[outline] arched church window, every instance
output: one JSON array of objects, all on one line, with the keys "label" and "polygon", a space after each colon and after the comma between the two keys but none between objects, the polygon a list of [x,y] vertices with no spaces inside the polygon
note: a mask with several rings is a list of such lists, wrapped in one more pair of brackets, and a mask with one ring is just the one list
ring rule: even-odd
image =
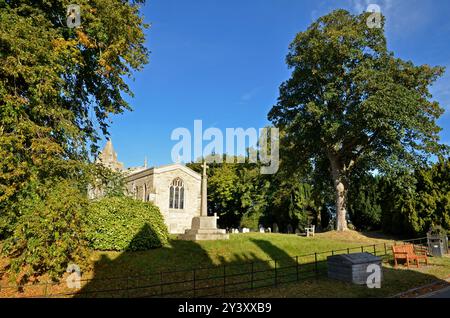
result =
[{"label": "arched church window", "polygon": [[169,208],[174,209],[184,209],[184,186],[183,181],[179,178],[175,178],[172,182],[170,186],[169,199]]}]

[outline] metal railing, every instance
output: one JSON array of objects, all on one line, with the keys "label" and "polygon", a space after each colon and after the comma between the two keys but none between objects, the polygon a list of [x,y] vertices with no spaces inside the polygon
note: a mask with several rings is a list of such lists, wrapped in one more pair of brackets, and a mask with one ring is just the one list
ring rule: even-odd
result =
[{"label": "metal railing", "polygon": [[178,297],[193,298],[226,296],[233,293],[267,287],[275,287],[279,285],[316,277],[326,274],[327,270],[326,261],[328,256],[361,252],[368,252],[381,257],[388,256],[391,252],[391,246],[401,244],[426,245],[427,238],[420,238],[411,240],[374,244],[313,253],[302,255],[273,259],[195,268],[186,270],[163,271],[145,275],[120,277],[80,279],[81,288],[76,290],[68,289],[64,281],[59,283],[49,282],[11,286],[0,286],[0,297],[23,297],[21,294],[27,297],[109,297],[132,298],[149,297]]}]

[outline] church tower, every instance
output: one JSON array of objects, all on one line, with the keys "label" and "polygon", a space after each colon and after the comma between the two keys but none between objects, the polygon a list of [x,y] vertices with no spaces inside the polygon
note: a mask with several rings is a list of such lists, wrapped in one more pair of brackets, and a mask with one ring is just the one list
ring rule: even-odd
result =
[{"label": "church tower", "polygon": [[113,145],[111,139],[108,139],[108,140],[104,148],[100,153],[96,161],[98,163],[100,163],[109,168],[116,171],[123,171],[124,167],[123,163],[119,162],[117,158],[117,154],[114,150]]}]

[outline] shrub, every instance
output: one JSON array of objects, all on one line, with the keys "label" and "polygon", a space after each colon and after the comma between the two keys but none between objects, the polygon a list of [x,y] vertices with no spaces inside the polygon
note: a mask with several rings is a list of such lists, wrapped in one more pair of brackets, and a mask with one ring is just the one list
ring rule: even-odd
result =
[{"label": "shrub", "polygon": [[380,204],[384,199],[381,194],[380,185],[381,179],[378,177],[374,177],[369,175],[354,180],[348,194],[348,208],[349,216],[355,228],[360,231],[372,231],[381,229],[382,223],[382,208]]},{"label": "shrub", "polygon": [[75,182],[68,180],[53,180],[55,182],[40,186],[44,190],[40,193],[34,192],[19,202],[18,209],[20,213],[15,220],[15,225],[11,231],[11,235],[4,241],[3,252],[11,259],[9,269],[12,274],[20,276],[19,281],[26,281],[29,277],[42,275],[46,273],[55,279],[64,273],[69,263],[73,262],[82,267],[87,264],[87,243],[83,234],[84,222],[88,203],[84,194],[80,191]]},{"label": "shrub", "polygon": [[151,203],[139,201],[125,196],[118,197],[106,197],[97,201],[93,201],[90,205],[87,224],[87,237],[90,243],[91,248],[98,250],[131,251],[137,251],[160,247],[167,243],[168,239],[168,231],[158,207]]},{"label": "shrub", "polygon": [[257,231],[259,228],[260,223],[260,219],[262,215],[262,213],[258,211],[247,211],[242,217],[240,223],[240,227],[243,228],[248,228],[252,230]]}]

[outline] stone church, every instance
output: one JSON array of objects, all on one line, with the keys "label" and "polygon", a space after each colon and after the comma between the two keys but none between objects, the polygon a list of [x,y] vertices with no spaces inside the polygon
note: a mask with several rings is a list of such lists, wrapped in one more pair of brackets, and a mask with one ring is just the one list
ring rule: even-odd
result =
[{"label": "stone church", "polygon": [[200,216],[201,202],[201,175],[182,164],[173,164],[157,167],[147,167],[147,159],[144,163],[144,166],[125,169],[123,163],[118,161],[117,153],[114,150],[111,140],[108,140],[104,148],[98,156],[97,161],[105,166],[124,174],[127,194],[137,199],[148,202],[153,202],[160,210],[164,218],[166,224],[171,234],[181,234],[190,229],[193,218]]}]

